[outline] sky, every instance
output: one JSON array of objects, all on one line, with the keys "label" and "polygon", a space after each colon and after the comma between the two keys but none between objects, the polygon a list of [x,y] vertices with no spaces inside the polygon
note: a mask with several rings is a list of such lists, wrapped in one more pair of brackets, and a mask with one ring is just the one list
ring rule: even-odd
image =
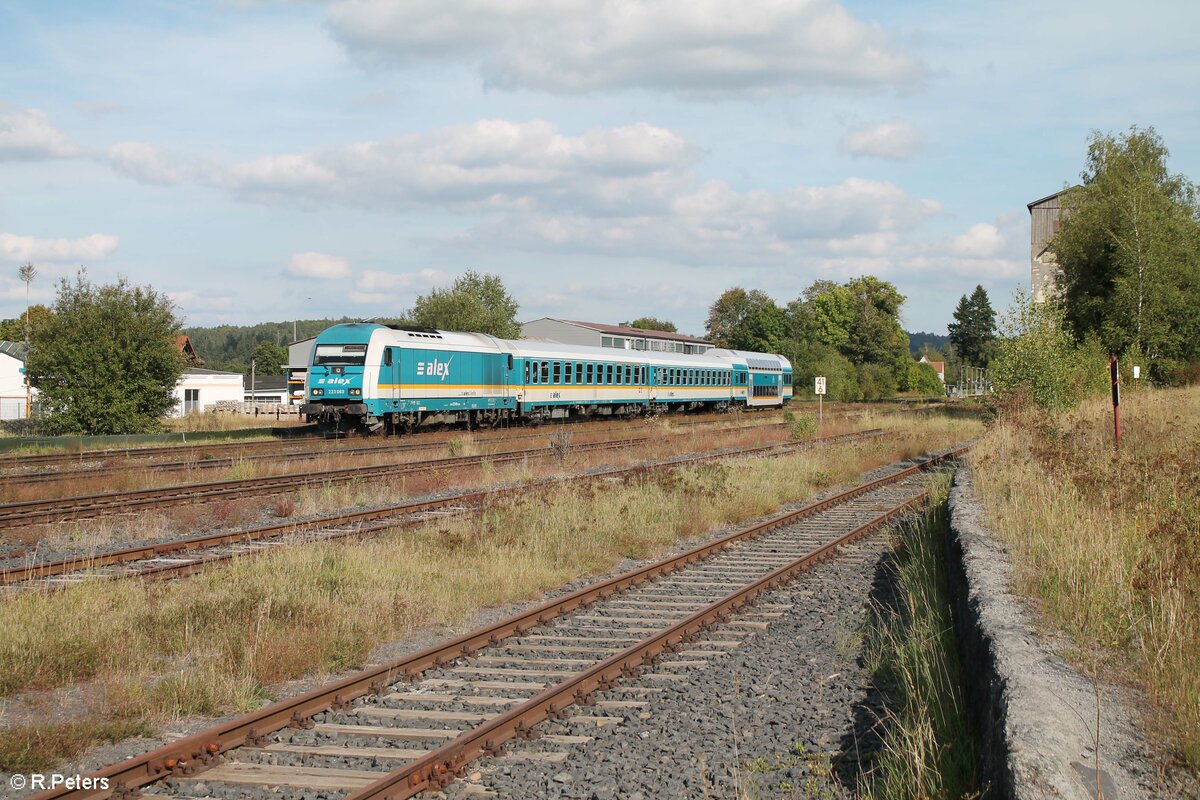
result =
[{"label": "sky", "polygon": [[764,290],[783,305],[818,278],[842,282],[866,273],[893,282],[907,298],[902,314],[906,329],[943,333],[959,297],[981,283],[1001,310],[1029,283],[1029,203],[1079,180],[1091,134],[1154,126],[1171,151],[1171,171],[1200,176],[1200,127],[1193,94],[1200,81],[1200,4],[1183,2],[1009,2],[778,0],[386,0],[165,2],[0,2],[0,318],[19,316],[26,304],[19,265],[37,265],[30,300],[51,303],[57,282],[83,267],[95,283],[125,278],[170,294],[187,326],[319,318],[396,316],[467,269],[499,275],[519,303],[522,321],[547,316],[615,323],[646,315],[672,320],[685,332],[702,333],[709,305],[730,286]]}]

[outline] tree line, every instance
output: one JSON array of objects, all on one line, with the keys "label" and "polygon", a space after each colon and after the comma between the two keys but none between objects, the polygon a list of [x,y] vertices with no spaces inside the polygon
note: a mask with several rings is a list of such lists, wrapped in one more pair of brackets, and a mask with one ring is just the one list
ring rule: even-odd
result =
[{"label": "tree line", "polygon": [[[1141,364],[1153,382],[1175,383],[1200,379],[1200,207],[1196,185],[1166,169],[1167,149],[1153,129],[1133,128],[1118,136],[1093,133],[1080,185],[1064,191],[1061,227],[1049,245],[1058,262],[1057,290],[1047,302],[1037,305],[1020,293],[996,333],[996,315],[982,285],[959,299],[945,340],[912,341],[899,322],[905,297],[889,282],[868,275],[841,283],[818,279],[782,306],[759,289],[729,288],[712,303],[706,322],[706,336],[720,347],[780,353],[792,360],[797,387],[808,388],[817,374],[827,376],[830,395],[841,400],[882,397],[903,391],[934,393],[943,390],[934,370],[913,356],[945,362],[949,381],[958,365],[987,366],[1001,397],[1025,393],[1043,406],[1067,403],[1104,383],[1102,367],[1110,353]],[[174,339],[183,329],[171,299],[149,287],[134,287],[122,278],[111,285],[95,286],[82,270],[73,281],[60,280],[54,306],[32,305],[18,318],[0,321],[0,339],[28,342],[27,371],[40,396],[46,432],[110,433],[152,430],[173,404],[172,392],[185,366]],[[392,321],[421,327],[480,331],[505,339],[519,336],[518,305],[498,276],[467,272],[447,287],[432,290]],[[185,329],[195,347],[211,368],[246,371],[253,359],[260,374],[278,374],[287,358],[285,345],[293,336],[308,337],[345,318]],[[651,330],[675,331],[672,322],[647,315],[625,324]],[[19,270],[28,290],[37,270],[29,263]]]}]

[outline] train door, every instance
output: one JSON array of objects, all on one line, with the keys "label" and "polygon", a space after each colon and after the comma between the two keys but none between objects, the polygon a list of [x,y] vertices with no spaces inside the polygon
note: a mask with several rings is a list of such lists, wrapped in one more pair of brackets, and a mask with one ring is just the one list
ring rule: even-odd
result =
[{"label": "train door", "polygon": [[391,347],[385,347],[384,360],[384,376],[381,382],[389,387],[385,396],[392,401],[391,405],[397,405],[401,395],[400,389],[401,375],[401,360],[403,349]]}]

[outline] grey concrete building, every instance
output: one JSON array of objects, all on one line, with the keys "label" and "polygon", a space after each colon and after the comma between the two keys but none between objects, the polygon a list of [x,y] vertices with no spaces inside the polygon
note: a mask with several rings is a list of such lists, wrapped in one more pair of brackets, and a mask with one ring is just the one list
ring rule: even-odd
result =
[{"label": "grey concrete building", "polygon": [[287,398],[284,402],[294,405],[304,402],[305,383],[308,369],[316,343],[316,336],[289,343],[288,350],[288,363],[284,366],[287,385]]},{"label": "grey concrete building", "polygon": [[551,318],[543,318],[522,324],[522,339],[543,339],[566,344],[623,349],[694,354],[703,353],[714,347],[712,342],[683,334],[639,329],[622,326]]},{"label": "grey concrete building", "polygon": [[1061,222],[1061,197],[1065,193],[1061,191],[1027,204],[1031,217],[1031,295],[1034,302],[1042,302],[1054,292],[1058,268],[1054,254],[1048,248],[1050,241],[1060,228]]}]

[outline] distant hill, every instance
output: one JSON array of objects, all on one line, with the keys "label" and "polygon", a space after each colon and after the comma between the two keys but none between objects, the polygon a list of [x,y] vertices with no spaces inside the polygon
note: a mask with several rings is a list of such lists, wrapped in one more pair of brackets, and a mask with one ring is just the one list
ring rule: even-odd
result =
[{"label": "distant hill", "polygon": [[[248,373],[251,354],[259,343],[266,341],[285,346],[293,341],[293,321],[260,323],[253,325],[221,325],[207,328],[201,327],[185,328],[182,332],[188,335],[199,357],[205,361],[205,368]],[[301,339],[316,335],[332,325],[342,322],[361,321],[358,319],[345,318],[336,320],[296,320],[295,325],[296,336]]]},{"label": "distant hill", "polygon": [[949,336],[925,332],[906,332],[909,338],[910,352],[916,354],[927,342],[939,351],[943,351],[944,347],[949,343]]}]

